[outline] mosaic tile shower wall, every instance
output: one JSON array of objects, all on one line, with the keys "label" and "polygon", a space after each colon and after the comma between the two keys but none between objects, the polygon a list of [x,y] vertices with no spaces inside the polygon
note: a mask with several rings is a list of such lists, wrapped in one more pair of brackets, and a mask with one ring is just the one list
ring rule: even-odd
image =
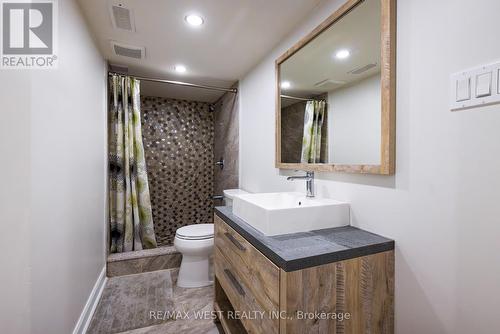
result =
[{"label": "mosaic tile shower wall", "polygon": [[213,182],[214,113],[210,112],[208,103],[141,96],[142,123],[143,137],[151,196],[154,223],[157,240],[160,246],[173,245],[176,229],[189,224],[213,222]]}]

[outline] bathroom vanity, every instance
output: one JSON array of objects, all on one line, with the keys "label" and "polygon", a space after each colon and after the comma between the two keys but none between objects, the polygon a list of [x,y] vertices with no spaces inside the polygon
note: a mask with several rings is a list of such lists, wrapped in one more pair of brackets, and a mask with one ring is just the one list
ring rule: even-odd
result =
[{"label": "bathroom vanity", "polygon": [[351,226],[338,227],[313,231],[271,236],[266,236],[233,214],[231,207],[216,207],[215,212],[215,241],[214,254],[215,282],[215,311],[221,311],[219,320],[227,333],[387,333],[393,333],[394,277],[394,241]]}]

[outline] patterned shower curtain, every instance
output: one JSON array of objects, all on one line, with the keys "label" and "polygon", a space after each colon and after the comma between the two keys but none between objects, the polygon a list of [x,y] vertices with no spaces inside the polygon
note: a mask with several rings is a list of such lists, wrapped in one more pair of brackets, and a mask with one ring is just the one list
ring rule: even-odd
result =
[{"label": "patterned shower curtain", "polygon": [[109,204],[110,226],[110,251],[113,253],[139,250],[157,247],[153,223],[148,181],[142,138],[140,110],[140,81],[126,76],[112,75],[109,78],[110,82],[109,131]]},{"label": "patterned shower curtain", "polygon": [[306,105],[304,116],[304,126],[302,146],[301,161],[303,163],[320,163],[321,147],[321,131],[323,123],[326,103],[324,100],[315,100],[313,101],[308,101]]}]

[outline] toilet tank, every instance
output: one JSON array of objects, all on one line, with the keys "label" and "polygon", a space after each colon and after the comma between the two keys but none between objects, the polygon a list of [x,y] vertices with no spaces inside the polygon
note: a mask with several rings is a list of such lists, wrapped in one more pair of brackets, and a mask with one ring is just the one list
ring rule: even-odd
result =
[{"label": "toilet tank", "polygon": [[224,199],[224,205],[232,207],[233,202],[233,198],[238,195],[249,194],[249,193],[241,189],[228,189],[223,191]]}]

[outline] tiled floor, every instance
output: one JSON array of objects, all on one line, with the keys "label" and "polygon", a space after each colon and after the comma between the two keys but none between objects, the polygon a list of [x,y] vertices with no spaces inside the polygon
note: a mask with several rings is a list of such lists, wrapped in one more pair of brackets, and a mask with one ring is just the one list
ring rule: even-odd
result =
[{"label": "tiled floor", "polygon": [[168,334],[172,333],[179,334],[183,333],[196,334],[212,334],[223,333],[223,330],[216,326],[209,316],[213,308],[213,286],[201,288],[187,289],[176,287],[178,268],[110,278],[107,283],[88,330],[87,334],[110,334],[114,333],[127,334]]}]

